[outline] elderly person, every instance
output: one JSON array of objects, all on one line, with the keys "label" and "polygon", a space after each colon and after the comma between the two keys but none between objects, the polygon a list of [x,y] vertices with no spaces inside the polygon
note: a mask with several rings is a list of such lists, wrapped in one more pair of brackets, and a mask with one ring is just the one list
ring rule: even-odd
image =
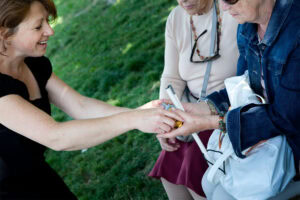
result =
[{"label": "elderly person", "polygon": [[[161,79],[160,96],[161,99],[168,98],[165,88],[170,84],[172,85],[179,98],[184,98],[189,97],[190,101],[195,102],[201,97],[205,97],[205,93],[210,94],[224,88],[224,79],[236,74],[236,67],[238,56],[238,52],[236,38],[237,23],[229,14],[219,9],[219,2],[212,0],[177,0],[178,6],[173,9],[169,16],[166,24],[165,41],[165,64]],[[201,186],[201,179],[208,166],[199,149],[195,141],[190,141],[183,138],[178,138],[175,140],[158,139],[163,150],[160,155],[150,175],[155,178],[160,178],[170,200],[171,199],[185,200],[192,199],[203,199],[205,196]],[[212,131],[210,130],[199,133],[199,136],[206,145]],[[188,95],[184,92],[187,87],[189,91]],[[213,46],[213,54],[209,53]],[[216,35],[212,36],[214,29]],[[209,73],[209,65],[211,65],[211,70]],[[210,44],[214,41],[214,45]]]},{"label": "elderly person", "polygon": [[[292,148],[296,163],[297,169],[300,156],[300,105],[299,101],[300,97],[300,30],[300,0],[222,0],[222,8],[227,11],[241,24],[238,28],[237,38],[240,54],[237,67],[238,75],[243,74],[245,70],[249,70],[250,84],[253,90],[258,94],[262,95],[267,99],[268,103],[263,105],[249,105],[228,111],[229,105],[226,90],[214,93],[208,96],[206,103],[202,102],[197,107],[197,115],[192,115],[180,112],[185,119],[185,124],[180,128],[160,137],[166,138],[178,135],[186,135],[192,132],[201,130],[214,129],[219,127],[219,119],[218,115],[201,115],[208,107],[218,113],[224,112],[227,113],[225,119],[221,124],[225,124],[234,150],[237,156],[244,158],[242,151],[262,140],[268,139],[280,135],[285,135],[289,144]],[[218,192],[210,190],[207,194],[214,200]],[[225,193],[223,190],[222,199],[225,199]]]}]

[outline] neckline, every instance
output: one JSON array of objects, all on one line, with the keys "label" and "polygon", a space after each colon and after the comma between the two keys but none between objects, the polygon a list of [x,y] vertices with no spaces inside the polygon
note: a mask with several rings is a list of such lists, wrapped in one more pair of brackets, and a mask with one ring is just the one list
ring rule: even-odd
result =
[{"label": "neckline", "polygon": [[[200,50],[199,50],[197,42],[200,37],[207,32],[207,29],[206,29],[201,33],[198,34],[200,35],[197,35],[196,28],[194,24],[193,17],[193,15],[190,15],[191,35],[191,48],[192,46],[192,38],[194,34],[194,45],[195,45],[192,50],[192,52],[194,52],[195,49],[197,53],[197,54],[200,59],[200,61],[195,61],[199,63],[203,62],[207,62],[204,60],[209,60],[217,55],[219,57],[221,31],[222,23],[222,19],[220,10],[219,6],[219,2],[213,1],[213,3],[212,7],[210,11],[212,12],[212,26],[211,31],[213,31],[213,26],[216,25],[216,36],[217,44],[215,44],[214,56],[209,56],[205,57],[201,55],[200,54]],[[193,62],[192,59],[194,53],[192,53],[190,60]],[[211,41],[212,39],[214,37],[211,37]]]},{"label": "neckline", "polygon": [[196,18],[196,19],[199,18],[203,18],[208,16],[212,14],[213,10],[213,6],[208,12],[204,13],[199,15],[200,14],[190,15],[184,10],[184,12],[186,15],[186,17],[187,15],[189,19],[191,15],[192,16]]},{"label": "neckline", "polygon": [[26,89],[27,94],[28,98],[27,100],[31,102],[37,101],[38,100],[42,100],[43,99],[43,95],[41,93],[41,97],[33,99],[30,99],[28,89],[25,83],[19,80],[14,78],[15,77],[9,76],[11,75],[4,74],[0,72],[1,75],[6,76],[22,84]]},{"label": "neckline", "polygon": [[27,66],[36,82],[39,89],[40,93],[41,96],[37,98],[33,99],[30,99],[30,96],[28,88],[24,82],[11,76],[7,74],[1,73],[0,71],[0,75],[1,74],[10,78],[19,82],[25,87],[27,94],[28,99],[27,100],[31,102],[37,101],[38,100],[42,100],[43,98],[42,90],[41,89],[38,81],[35,75],[30,67],[30,62],[28,57],[24,59],[24,62]]}]

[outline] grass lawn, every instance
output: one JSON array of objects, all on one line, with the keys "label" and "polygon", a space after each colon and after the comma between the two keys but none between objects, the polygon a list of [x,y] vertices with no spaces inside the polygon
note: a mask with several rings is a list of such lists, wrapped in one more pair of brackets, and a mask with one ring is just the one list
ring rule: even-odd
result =
[{"label": "grass lawn", "polygon": [[[176,4],[176,0],[157,0],[153,1],[139,0],[79,0],[73,1],[55,0],[58,10],[59,17],[53,25],[56,34],[50,40],[47,55],[52,61],[55,73],[66,82],[82,94],[109,102],[110,104],[134,108],[158,97],[159,85],[159,79],[163,69],[164,39],[164,31],[166,19],[170,11]],[[122,136],[90,149],[83,154],[79,151],[69,152],[56,152],[49,150],[46,155],[47,161],[64,179],[67,184],[71,189],[81,200],[118,199],[168,199],[159,181],[147,177],[160,151],[160,147],[154,136],[141,133],[137,131],[132,131]],[[53,106],[53,115],[57,121],[69,120],[69,118]]]},{"label": "grass lawn", "polygon": [[[158,97],[159,81],[163,68],[164,56],[164,30],[167,17],[172,8],[178,3],[174,0],[76,0],[71,1],[61,0],[54,0],[58,9],[59,17],[53,25],[56,34],[50,40],[47,55],[52,61],[55,73],[66,82],[82,94],[102,100],[114,105],[134,108]],[[57,152],[49,150],[46,154],[47,161],[64,179],[67,184],[80,200],[128,199],[141,200],[151,199],[156,200],[168,199],[159,181],[147,177],[147,176],[160,152],[160,147],[154,136],[141,133],[137,131],[132,131],[119,137],[93,148],[83,153],[79,151],[67,152]],[[53,115],[57,121],[71,120],[56,108],[52,107]],[[118,123],[126,123],[125,120]]]}]

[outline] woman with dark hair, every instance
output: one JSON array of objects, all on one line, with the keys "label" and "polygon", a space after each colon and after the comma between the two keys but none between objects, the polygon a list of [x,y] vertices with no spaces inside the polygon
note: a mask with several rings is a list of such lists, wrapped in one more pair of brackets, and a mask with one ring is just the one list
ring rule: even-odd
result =
[{"label": "woman with dark hair", "polygon": [[[159,133],[169,131],[175,124],[174,120],[182,120],[176,113],[158,108],[132,110],[125,108],[115,107],[101,101],[82,96],[67,85],[52,72],[51,62],[44,56],[47,46],[47,42],[54,33],[49,24],[49,17],[56,18],[56,9],[52,0],[0,0],[0,122],[0,199],[52,199],[77,199],[69,190],[59,176],[46,163],[43,155],[46,147],[59,151],[68,151],[88,148],[99,144],[133,129],[138,129],[144,132]],[[50,103],[54,104],[69,115],[75,120],[60,123],[53,120],[50,115]],[[154,101],[143,106],[143,108],[151,107],[153,103],[158,105],[162,101]]]}]

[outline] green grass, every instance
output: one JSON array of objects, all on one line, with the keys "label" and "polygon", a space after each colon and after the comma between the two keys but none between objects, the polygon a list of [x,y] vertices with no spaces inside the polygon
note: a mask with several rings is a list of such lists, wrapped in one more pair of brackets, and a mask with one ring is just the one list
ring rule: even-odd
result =
[{"label": "green grass", "polygon": [[[158,97],[160,75],[163,69],[164,39],[164,28],[167,16],[170,11],[176,4],[176,0],[117,0],[116,3],[108,4],[109,0],[78,0],[74,1],[54,0],[58,9],[59,17],[54,25],[55,36],[50,40],[47,55],[52,61],[55,73],[66,82],[82,94],[109,102],[110,104],[134,108]],[[141,133],[137,131],[132,131],[126,134],[93,148],[84,153],[79,151],[69,152],[57,152],[49,150],[46,154],[47,161],[64,179],[69,188],[82,200],[126,199],[143,200],[149,199],[158,200],[168,199],[159,181],[147,177],[160,151],[160,147],[154,136]],[[57,121],[65,121],[71,119],[57,109],[53,107],[53,115]]]},{"label": "green grass", "polygon": [[[141,0],[118,0],[111,4],[104,0],[79,0],[73,1],[55,0],[58,10],[59,17],[53,25],[56,34],[50,40],[47,55],[51,60],[56,74],[66,82],[82,94],[109,102],[114,105],[123,106],[134,108],[158,97],[159,85],[159,79],[163,69],[164,39],[164,31],[167,15],[177,2],[173,0],[157,0],[153,1]],[[79,151],[69,152],[56,152],[49,150],[46,154],[47,162],[62,176],[69,187],[81,200],[106,199],[168,199],[159,181],[147,177],[160,151],[160,147],[154,136],[141,133],[137,131],[132,131],[119,137],[93,148],[84,153]],[[54,106],[52,112],[56,120],[61,121],[71,120]]]}]

